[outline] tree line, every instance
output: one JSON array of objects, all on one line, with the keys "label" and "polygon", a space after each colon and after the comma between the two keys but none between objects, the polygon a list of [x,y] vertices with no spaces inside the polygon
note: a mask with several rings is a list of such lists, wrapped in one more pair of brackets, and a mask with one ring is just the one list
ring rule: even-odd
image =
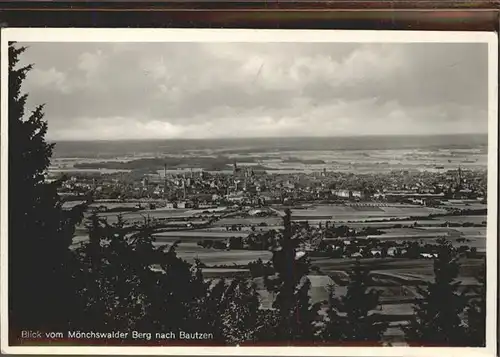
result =
[{"label": "tree line", "polygon": [[[212,334],[216,344],[327,344],[332,345],[355,344],[379,345],[389,325],[376,311],[380,306],[380,292],[372,287],[370,268],[357,261],[350,270],[346,294],[336,294],[336,286],[331,287],[328,301],[322,306],[311,301],[310,260],[297,255],[298,239],[294,239],[289,210],[284,217],[284,229],[271,261],[273,273],[263,275],[265,288],[274,298],[270,309],[261,309],[261,299],[252,280],[242,279],[204,280],[200,260],[191,265],[176,254],[177,245],[159,245],[155,242],[151,222],[146,221],[132,234],[122,219],[112,225],[94,214],[85,221],[90,240],[76,249],[70,249],[76,225],[82,222],[86,205],[77,206],[69,211],[62,208],[63,201],[57,193],[62,181],[47,182],[44,175],[48,168],[54,145],[46,142],[47,123],[44,119],[43,104],[27,114],[26,109],[27,94],[22,93],[21,86],[33,65],[18,67],[21,54],[27,49],[11,42],[9,49],[9,159],[8,242],[9,336],[11,344],[19,344],[22,330],[36,330],[44,332],[73,330],[106,332],[135,330],[150,332],[206,332]],[[459,290],[458,272],[459,262],[449,242],[442,239],[438,258],[434,262],[434,281],[418,289],[421,297],[415,305],[415,314],[404,329],[407,342],[417,345],[484,346],[485,332],[485,272],[478,275],[480,289],[473,295]]]}]

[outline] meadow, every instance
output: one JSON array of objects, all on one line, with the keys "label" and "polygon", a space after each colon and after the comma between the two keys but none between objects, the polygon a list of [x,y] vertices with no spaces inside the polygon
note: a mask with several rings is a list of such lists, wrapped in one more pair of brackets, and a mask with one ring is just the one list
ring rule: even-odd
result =
[{"label": "meadow", "polygon": [[[479,225],[486,221],[486,215],[442,216],[431,219],[377,222],[369,221],[371,219],[390,219],[421,216],[423,218],[431,214],[445,214],[446,210],[423,207],[415,207],[404,205],[398,205],[379,207],[367,206],[329,205],[319,205],[306,209],[292,209],[292,217],[293,221],[306,220],[312,225],[324,224],[327,220],[339,224],[347,224],[350,228],[360,229],[367,227],[382,227],[384,234],[372,236],[380,240],[398,242],[416,240],[423,242],[434,243],[438,237],[447,237],[456,247],[465,244],[484,252],[486,248],[486,227],[440,227],[446,222],[457,224],[470,223]],[[156,246],[169,246],[179,241],[176,251],[179,257],[193,264],[197,259],[204,264],[203,272],[205,279],[231,279],[250,276],[249,270],[242,267],[259,259],[267,263],[272,257],[272,251],[226,250],[201,247],[198,242],[206,239],[223,241],[230,237],[244,237],[252,232],[252,226],[256,232],[272,229],[282,229],[282,220],[278,217],[226,217],[216,220],[209,228],[161,232],[154,234]],[[363,258],[362,263],[370,266],[373,280],[373,289],[380,291],[381,307],[372,312],[380,315],[392,325],[386,333],[385,339],[399,341],[402,337],[401,325],[406,323],[413,314],[413,302],[417,296],[416,287],[433,280],[433,261],[425,259],[388,258]],[[340,297],[346,293],[347,272],[353,265],[356,259],[346,258],[311,257],[312,273],[308,276],[312,285],[309,293],[312,302],[327,302],[332,285],[335,296]],[[182,220],[203,222],[199,218],[207,213],[201,210],[177,209],[173,210],[153,210],[129,213],[123,213],[123,218],[128,221],[140,221],[146,216],[170,220],[174,225],[176,221]],[[459,277],[462,289],[476,285],[477,281],[474,277],[481,265],[481,259],[463,258],[461,262]],[[263,308],[271,308],[275,297],[265,289],[262,278],[253,279]],[[79,226],[74,241],[75,245],[88,239],[85,228]],[[117,220],[117,213],[100,213],[100,217],[106,217],[110,223]],[[242,226],[241,230],[231,231],[226,230],[233,225]],[[223,208],[212,213],[219,216],[225,213]],[[461,237],[467,239],[467,243],[457,242]],[[322,313],[326,310],[323,304]],[[401,224],[401,228],[393,227]]]},{"label": "meadow", "polygon": [[[428,259],[389,258],[373,258],[363,259],[362,263],[370,266],[373,272],[381,272],[394,274],[393,277],[398,277],[404,280],[410,279],[413,277],[416,279],[423,279],[423,277],[431,277],[434,275],[433,268],[433,261]],[[325,274],[331,274],[332,272],[345,271],[349,270],[357,259],[351,258],[333,258],[311,257],[311,261],[312,265],[316,266]],[[460,278],[469,278],[474,277],[482,263],[482,259],[463,258],[461,261]]]},{"label": "meadow", "polygon": [[443,209],[416,206],[400,205],[382,206],[378,207],[374,206],[361,206],[339,205],[317,205],[312,208],[302,209],[292,209],[292,219],[296,220],[319,219],[325,219],[337,222],[357,221],[373,219],[386,219],[395,218],[414,217],[418,216],[425,217],[431,214],[445,214],[447,211]]},{"label": "meadow", "polygon": [[256,225],[254,226],[261,225],[266,225],[270,226],[277,225],[282,225],[282,219],[278,217],[255,217],[235,218],[229,217],[227,218],[223,218],[215,222],[213,226],[227,226],[238,225],[249,226]]}]

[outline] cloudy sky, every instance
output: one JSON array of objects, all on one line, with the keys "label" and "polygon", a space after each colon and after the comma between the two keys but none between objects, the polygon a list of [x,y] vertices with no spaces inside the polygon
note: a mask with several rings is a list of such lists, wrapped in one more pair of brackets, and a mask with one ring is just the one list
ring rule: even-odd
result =
[{"label": "cloudy sky", "polygon": [[46,102],[46,118],[49,124],[49,139],[59,140],[177,138],[261,137],[286,136],[325,136],[407,134],[476,133],[487,132],[487,44],[387,44],[281,43],[28,43],[29,48],[24,55],[23,62],[36,64],[22,88],[29,93],[29,106]]}]

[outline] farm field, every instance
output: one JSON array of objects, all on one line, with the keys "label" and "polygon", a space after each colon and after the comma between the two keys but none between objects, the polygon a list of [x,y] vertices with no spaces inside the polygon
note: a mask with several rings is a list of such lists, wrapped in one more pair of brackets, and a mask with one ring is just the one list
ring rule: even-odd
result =
[{"label": "farm field", "polygon": [[466,215],[462,216],[443,216],[436,219],[434,220],[444,223],[448,222],[453,223],[469,223],[480,224],[487,221],[487,216],[485,215]]},{"label": "farm field", "polygon": [[422,226],[426,225],[431,226],[439,226],[439,223],[431,220],[420,220],[388,221],[373,221],[363,222],[367,219],[361,217],[356,219],[350,220],[324,219],[315,219],[311,220],[301,219],[300,220],[294,219],[293,222],[302,222],[306,221],[313,226],[317,226],[321,223],[323,226],[327,220],[337,225],[346,225],[352,228],[358,228],[371,227],[375,228],[386,227],[392,227],[396,225],[406,226],[413,225],[416,221],[417,224]]},{"label": "farm field", "polygon": [[129,221],[143,220],[145,217],[149,217],[159,219],[177,218],[190,217],[193,215],[189,214],[187,210],[143,210],[136,212],[103,212],[98,214],[99,217],[107,218],[109,222],[115,221],[120,214],[124,220]]},{"label": "farm field", "polygon": [[465,236],[481,236],[485,237],[486,236],[487,228],[485,227],[452,227],[454,228],[449,228],[460,233]]},{"label": "farm field", "polygon": [[116,216],[121,214],[122,216],[134,219],[138,217],[149,216],[156,218],[167,218],[188,217],[204,215],[223,214],[226,208],[222,207],[223,208],[197,209],[171,209],[161,208],[150,210],[142,210],[138,212],[105,212],[99,213],[99,216],[105,217],[110,216]]},{"label": "farm field", "polygon": [[[486,247],[486,227],[419,227],[417,228],[392,228],[386,229],[382,228],[385,234],[379,235],[374,235],[370,237],[385,241],[390,241],[401,242],[407,240],[419,240],[428,241],[432,244],[437,239],[443,237],[450,240],[454,246],[458,247],[465,244],[471,247],[475,247],[479,251],[485,251]],[[465,242],[460,242],[456,240],[461,238],[468,240]]]},{"label": "farm field", "polygon": [[148,202],[100,202],[96,202],[89,205],[89,208],[93,208],[104,207],[107,209],[126,208],[133,208],[137,207],[141,204],[144,206],[148,204]]},{"label": "farm field", "polygon": [[245,265],[260,258],[264,262],[271,260],[272,254],[270,251],[254,251],[236,250],[230,251],[211,249],[206,249],[199,247],[203,250],[195,251],[188,251],[191,247],[185,250],[181,249],[182,243],[177,251],[179,257],[191,263],[197,258],[204,264],[208,266],[221,265]]},{"label": "farm field", "polygon": [[261,223],[264,223],[269,226],[282,224],[282,219],[278,217],[259,217],[237,218],[233,218],[229,217],[227,218],[222,218],[214,223],[214,226],[224,226],[241,225],[246,226],[257,225]]},{"label": "farm field", "polygon": [[[180,243],[179,243],[176,249],[177,254],[178,253],[183,253],[184,255],[188,254],[192,254],[194,256],[198,255],[197,254],[211,251],[211,249],[207,249],[202,247],[198,245],[194,242],[182,242]],[[170,240],[168,241],[157,241],[152,244],[155,246],[161,246],[174,244],[175,240]]]},{"label": "farm field", "polygon": [[[361,263],[369,264],[374,272],[396,274],[398,278],[407,280],[412,278],[408,274],[416,275],[413,278],[419,279],[425,276],[433,276],[433,261],[424,259],[411,259],[389,258],[382,259],[378,258],[372,258],[370,259],[363,259]],[[312,257],[311,262],[313,266],[317,266],[323,274],[330,274],[331,272],[346,271],[353,266],[355,259],[346,258],[324,258]],[[481,265],[482,259],[462,259],[461,264],[460,277],[473,277]]]},{"label": "farm field", "polygon": [[404,303],[402,304],[385,304],[381,305],[381,310],[377,311],[378,314],[385,315],[398,315],[402,317],[402,318],[411,316],[414,314],[413,305],[414,304],[408,303]]},{"label": "farm field", "polygon": [[[198,245],[194,242],[180,242],[176,249],[177,256],[192,264],[197,258],[207,267],[202,269],[207,272],[206,278],[220,278],[233,277],[237,275],[241,275],[248,276],[248,269],[234,268],[230,267],[234,265],[239,266],[244,266],[251,262],[258,260],[259,258],[264,262],[269,261],[272,257],[271,251],[257,251],[237,250],[229,251],[210,248],[204,248]],[[166,241],[157,241],[152,244],[157,247],[173,244],[176,240],[170,240]],[[226,265],[230,268],[214,268],[214,266],[219,266]]]},{"label": "farm field", "polygon": [[237,232],[202,230],[186,230],[184,231],[173,231],[157,233],[153,234],[158,241],[163,240],[179,239],[183,240],[187,240],[214,239],[226,239],[232,237],[244,237],[248,236],[248,232]]},{"label": "farm field", "polygon": [[[449,234],[448,238],[456,248],[464,244],[465,244],[472,248],[472,247],[476,248],[480,252],[486,252],[487,236],[487,227],[454,227],[452,228],[443,228],[448,230]],[[467,240],[465,243],[456,241],[461,238],[465,238]],[[427,230],[424,226],[422,229]]]},{"label": "farm field", "polygon": [[202,268],[203,277],[207,280],[217,280],[222,278],[229,279],[237,277],[246,277],[246,278],[250,277],[250,271],[247,269],[225,268]]},{"label": "farm field", "polygon": [[[238,232],[245,232],[249,233],[256,232],[256,233],[265,232],[272,230],[280,231],[285,227],[281,226],[276,226],[272,225],[274,226],[260,226],[254,227],[254,231],[253,231],[251,226],[243,226],[241,227],[241,231],[238,230]],[[227,226],[213,226],[215,227],[204,228],[204,230],[209,231],[224,232],[228,232],[226,229]]]},{"label": "farm field", "polygon": [[[210,272],[210,277],[217,278],[232,276],[236,273],[241,273],[245,271],[245,269],[235,268],[214,268],[214,266],[226,265],[230,267],[234,265],[241,266],[246,265],[251,262],[258,260],[259,258],[264,262],[271,260],[272,254],[270,251],[257,251],[235,250],[229,251],[210,248],[204,248],[192,242],[181,242],[176,249],[177,256],[185,260],[190,263],[194,263],[195,259],[199,259],[206,267],[205,269]],[[169,242],[158,242],[154,243],[155,246],[159,246],[171,243],[174,241]]]},{"label": "farm field", "polygon": [[402,205],[382,206],[378,207],[374,206],[358,206],[336,205],[318,205],[313,208],[301,209],[292,209],[292,219],[296,220],[303,219],[329,219],[337,221],[355,220],[364,219],[362,220],[375,219],[392,218],[416,216],[427,216],[430,214],[444,214],[447,210],[434,208]]},{"label": "farm field", "polygon": [[[438,226],[448,223],[459,223],[461,224],[466,223],[481,224],[487,220],[486,216],[482,215],[474,216],[441,216],[433,219],[417,220],[377,221],[381,219],[399,218],[397,217],[375,217],[370,218],[360,217],[353,219],[349,221],[336,219],[334,216],[331,222],[341,222],[353,228],[369,226],[372,227],[383,227],[397,225],[412,225],[415,223],[420,226]],[[321,219],[319,220],[309,220],[310,224],[319,224],[319,222],[324,223],[328,219]]]},{"label": "farm field", "polygon": [[444,207],[452,209],[459,209],[478,210],[483,210],[487,209],[487,204],[481,203],[459,203],[449,202],[449,203],[444,206]]},{"label": "farm field", "polygon": [[418,228],[391,228],[387,229],[383,229],[384,234],[380,235],[369,236],[375,238],[382,240],[393,240],[410,239],[421,238],[425,239],[429,238],[432,239],[436,239],[440,237],[445,237],[449,236],[450,230],[446,230],[437,228],[422,229]]}]

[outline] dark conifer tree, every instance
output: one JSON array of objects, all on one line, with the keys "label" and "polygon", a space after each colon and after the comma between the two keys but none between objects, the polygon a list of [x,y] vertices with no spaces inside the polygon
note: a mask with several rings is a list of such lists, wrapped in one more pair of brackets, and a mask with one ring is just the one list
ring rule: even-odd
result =
[{"label": "dark conifer tree", "polygon": [[121,219],[116,223],[111,225],[101,220],[94,214],[89,219],[89,242],[83,244],[77,251],[83,266],[79,293],[83,298],[87,315],[82,328],[88,330],[112,331],[117,330],[136,330],[152,332],[174,332],[180,339],[180,331],[188,333],[211,333],[213,337],[212,343],[223,344],[235,344],[256,340],[266,323],[260,310],[260,303],[255,289],[246,282],[238,279],[228,283],[224,280],[216,281],[205,281],[201,272],[201,261],[192,265],[178,257],[176,253],[178,242],[171,245],[155,247],[152,227],[147,220],[143,226],[134,227],[132,234],[127,232]]},{"label": "dark conifer tree", "polygon": [[482,266],[476,277],[479,285],[473,290],[474,296],[470,301],[466,311],[467,337],[469,341],[468,346],[479,347],[484,347],[486,344],[486,266],[484,261]]},{"label": "dark conifer tree", "polygon": [[154,273],[150,268],[150,264],[144,264],[154,253],[154,248],[151,243],[147,227],[140,228],[138,233],[130,235],[124,227],[124,221],[119,218],[117,223],[111,225],[94,214],[88,220],[89,241],[75,251],[79,258],[81,268],[79,278],[80,285],[78,291],[86,313],[86,318],[81,320],[79,328],[86,330],[112,331],[117,330],[127,330],[136,328],[145,315],[146,301],[146,284],[151,281]]},{"label": "dark conifer tree", "polygon": [[38,106],[30,113],[26,113],[27,94],[22,93],[22,84],[33,65],[19,66],[20,56],[27,49],[10,42],[8,48],[9,66],[8,149],[8,176],[9,195],[8,199],[9,279],[9,317],[11,336],[15,336],[22,329],[53,330],[65,330],[77,312],[73,275],[76,266],[69,248],[72,242],[75,224],[82,218],[82,208],[78,207],[69,213],[62,209],[62,202],[56,191],[62,181],[48,182],[45,177],[54,145],[46,142],[47,123],[44,119],[43,105]]},{"label": "dark conifer tree", "polygon": [[287,209],[283,218],[284,222],[284,228],[282,240],[280,245],[273,253],[272,261],[274,269],[277,273],[274,279],[267,279],[267,287],[270,292],[276,292],[276,297],[273,306],[277,310],[276,323],[272,331],[269,331],[268,337],[276,341],[280,341],[288,343],[301,342],[305,342],[310,343],[316,340],[319,304],[311,304],[309,295],[310,283],[308,276],[310,264],[306,257],[300,257],[296,255],[296,249],[300,240],[292,238],[291,212]]},{"label": "dark conifer tree", "polygon": [[221,310],[222,320],[222,326],[225,342],[230,345],[256,342],[260,333],[266,329],[267,322],[264,315],[260,309],[260,305],[259,296],[252,284],[247,281],[239,279],[234,279],[226,291],[224,298],[224,305]]},{"label": "dark conifer tree", "polygon": [[386,322],[382,321],[376,311],[380,306],[380,292],[372,287],[373,285],[370,275],[369,268],[360,264],[358,259],[349,274],[349,282],[347,286],[347,291],[345,296],[333,297],[334,290],[332,289],[332,294],[327,312],[327,318],[322,335],[323,340],[330,344],[356,342],[361,342],[371,345],[382,344],[382,337],[388,326]]},{"label": "dark conifer tree", "polygon": [[457,280],[459,269],[458,257],[450,242],[443,238],[438,240],[438,256],[434,261],[434,281],[428,283],[424,288],[418,287],[417,292],[421,295],[414,307],[414,315],[409,324],[405,329],[406,340],[410,345],[421,346],[461,346],[467,343],[466,332],[463,321],[465,309],[467,304],[467,298],[463,292],[459,291],[459,286],[461,282]]},{"label": "dark conifer tree", "polygon": [[207,319],[209,325],[201,326],[206,308],[202,304],[207,304],[208,284],[204,282],[201,271],[178,257],[176,251],[178,242],[171,245],[155,246],[154,229],[147,219],[144,224],[130,229],[125,229],[124,221],[120,219],[114,224],[109,224],[93,215],[89,219],[89,242],[83,244],[77,251],[82,266],[80,278],[81,284],[79,292],[84,303],[87,318],[83,321],[82,328],[94,330],[98,328],[102,331],[129,330],[133,329],[151,332],[190,332],[214,332],[213,319]]}]

